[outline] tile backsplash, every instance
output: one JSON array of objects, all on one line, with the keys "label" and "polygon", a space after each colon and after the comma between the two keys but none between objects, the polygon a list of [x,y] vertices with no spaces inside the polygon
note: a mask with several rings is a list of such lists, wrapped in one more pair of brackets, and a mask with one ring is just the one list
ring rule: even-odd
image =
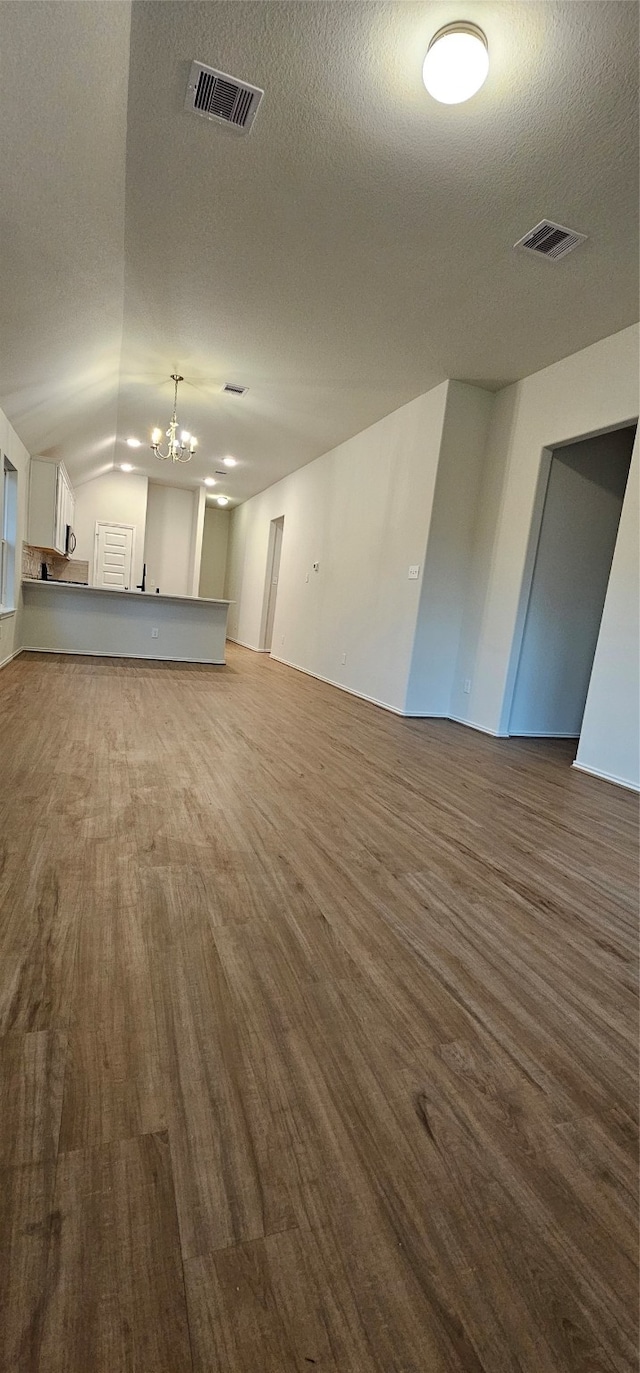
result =
[{"label": "tile backsplash", "polygon": [[22,574],[24,578],[42,580],[42,575],[41,571],[43,562],[46,563],[48,575],[50,580],[83,583],[89,584],[88,561],[65,558],[23,543],[23,553]]}]

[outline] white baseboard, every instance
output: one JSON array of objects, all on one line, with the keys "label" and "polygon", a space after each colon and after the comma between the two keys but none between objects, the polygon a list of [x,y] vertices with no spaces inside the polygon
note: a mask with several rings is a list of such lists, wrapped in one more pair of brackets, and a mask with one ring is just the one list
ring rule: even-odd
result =
[{"label": "white baseboard", "polygon": [[[506,737],[477,724],[448,715],[429,713],[408,712],[363,692],[358,691],[319,673],[314,672],[272,652],[269,654],[273,660],[311,677],[357,698],[362,699],[404,719],[434,719],[451,720],[494,737]],[[252,645],[236,639],[228,635],[228,640],[254,652],[268,652],[268,650],[257,649]]]},{"label": "white baseboard", "polygon": [[0,661],[0,669],[6,666],[24,651],[24,650],[21,646],[13,651],[10,655]]},{"label": "white baseboard", "polygon": [[535,732],[519,731],[516,733],[511,733],[508,737],[514,738],[533,739],[537,738],[566,739],[578,740],[580,735],[572,732],[568,733],[554,730],[552,731],[533,731]]},{"label": "white baseboard", "polygon": [[487,727],[468,719],[464,719],[454,715],[450,715],[445,717],[455,722],[472,729],[495,738],[506,738],[510,736],[500,732],[492,730]]},{"label": "white baseboard", "polygon": [[391,705],[372,696],[358,691],[321,674],[314,672],[277,655],[272,652],[270,656],[276,661],[291,668],[353,696],[366,701],[403,718],[407,718],[405,712]]},{"label": "white baseboard", "polygon": [[[495,731],[470,720],[465,720],[453,715],[420,715],[403,711],[366,693],[360,692],[319,673],[310,670],[271,652],[273,660],[331,686],[357,698],[362,699],[404,719],[442,719],[451,721],[494,738],[505,739],[511,736]],[[572,766],[605,780],[634,791],[639,790],[632,783],[616,777],[584,767],[574,762]],[[229,637],[230,641],[255,652],[267,652],[267,650],[256,649],[251,645]],[[520,737],[557,737],[576,738],[575,734],[559,736],[555,734],[546,736],[516,736]]]},{"label": "white baseboard", "polygon": [[227,641],[235,644],[256,653],[265,654],[269,654],[271,650],[257,648],[253,645],[233,637],[227,634]]},{"label": "white baseboard", "polygon": [[636,793],[640,792],[640,787],[636,784],[628,780],[598,769],[587,767],[583,764],[573,761],[572,767],[585,774],[590,775]]},{"label": "white baseboard", "polygon": [[226,660],[201,660],[190,658],[165,656],[161,658],[156,655],[125,653],[118,653],[86,649],[74,649],[44,648],[31,645],[23,647],[19,652],[27,652],[42,653],[73,657],[82,656],[125,660],[130,659],[138,661],[182,663],[203,666],[226,666]]}]

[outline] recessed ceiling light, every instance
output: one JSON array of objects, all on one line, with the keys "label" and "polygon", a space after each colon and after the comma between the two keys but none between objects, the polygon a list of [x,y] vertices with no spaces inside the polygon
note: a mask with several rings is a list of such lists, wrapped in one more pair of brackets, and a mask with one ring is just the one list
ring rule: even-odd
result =
[{"label": "recessed ceiling light", "polygon": [[129,463],[124,463],[120,465],[122,471],[128,473],[134,471],[133,466]]},{"label": "recessed ceiling light", "polygon": [[447,104],[462,103],[472,97],[484,85],[489,69],[489,59],[487,39],[483,31],[471,22],[458,22],[444,26],[432,38],[423,66],[423,81],[427,90],[437,101]]},{"label": "recessed ceiling light", "polygon": [[127,445],[132,448],[139,448],[141,445],[141,441],[134,437],[129,437],[126,441]]},{"label": "recessed ceiling light", "polygon": [[230,456],[226,456],[223,460],[224,465],[229,468],[233,467],[237,465],[237,461],[234,457]]},{"label": "recessed ceiling light", "polygon": [[225,506],[229,503],[229,499],[225,496],[218,496],[216,499],[217,504],[220,506]]},{"label": "recessed ceiling light", "polygon": [[216,483],[214,477],[206,477],[204,480],[204,484],[209,487],[213,487]]}]

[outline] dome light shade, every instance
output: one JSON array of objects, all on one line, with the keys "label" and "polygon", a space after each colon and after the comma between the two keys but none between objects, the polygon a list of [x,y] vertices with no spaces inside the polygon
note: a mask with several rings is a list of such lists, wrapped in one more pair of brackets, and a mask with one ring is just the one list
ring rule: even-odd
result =
[{"label": "dome light shade", "polygon": [[472,23],[461,22],[448,25],[438,31],[432,39],[423,65],[423,82],[430,95],[440,103],[457,104],[470,99],[484,85],[489,69],[489,57],[487,39],[482,30]]}]

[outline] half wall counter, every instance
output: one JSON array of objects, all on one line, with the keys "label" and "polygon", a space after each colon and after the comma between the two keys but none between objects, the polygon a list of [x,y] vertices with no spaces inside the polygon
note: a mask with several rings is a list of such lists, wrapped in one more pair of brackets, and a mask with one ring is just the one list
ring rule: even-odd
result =
[{"label": "half wall counter", "polygon": [[22,637],[24,650],[210,664],[224,664],[229,601],[92,587],[48,580],[23,579]]}]

